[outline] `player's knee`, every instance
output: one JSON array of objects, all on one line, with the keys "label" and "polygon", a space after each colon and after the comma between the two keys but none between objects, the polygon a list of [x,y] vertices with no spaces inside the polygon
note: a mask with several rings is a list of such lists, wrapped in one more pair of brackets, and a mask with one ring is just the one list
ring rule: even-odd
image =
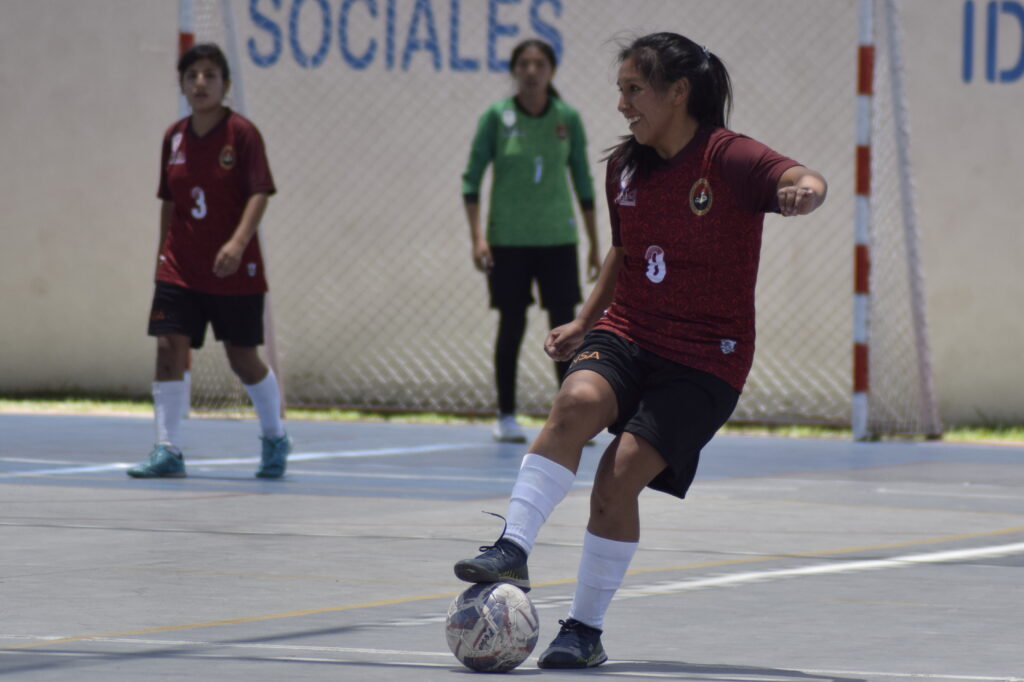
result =
[{"label": "player's knee", "polygon": [[578,381],[566,381],[557,394],[554,404],[554,411],[564,415],[571,415],[577,418],[581,414],[591,413],[604,407],[604,397],[599,390],[588,382]]}]

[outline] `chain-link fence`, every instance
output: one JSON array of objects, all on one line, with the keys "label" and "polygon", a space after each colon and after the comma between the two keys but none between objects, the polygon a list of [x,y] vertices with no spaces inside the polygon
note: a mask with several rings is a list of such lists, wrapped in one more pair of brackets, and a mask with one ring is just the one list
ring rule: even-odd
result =
[{"label": "chain-link fence", "polygon": [[[735,99],[731,126],[824,173],[831,186],[826,205],[809,218],[767,217],[758,292],[758,344],[754,368],[733,419],[849,423],[851,384],[854,100],[858,9],[855,0],[530,0],[506,3],[489,0],[306,1],[272,3],[204,1],[197,13],[197,39],[228,43],[225,26],[234,23],[236,85],[243,86],[246,112],[263,132],[279,192],[272,200],[261,231],[268,262],[277,353],[289,406],[326,405],[378,409],[487,412],[495,408],[492,358],[497,313],[488,310],[485,280],[473,267],[459,181],[477,119],[487,105],[513,91],[503,63],[518,40],[539,36],[556,44],[561,60],[554,83],[584,121],[598,194],[599,231],[602,251],[611,243],[603,195],[604,151],[628,131],[617,107],[614,55],[619,41],[654,31],[670,30],[689,36],[721,57],[732,75]],[[902,249],[891,239],[876,245],[872,375],[902,400],[913,388],[916,364],[906,295],[907,273]],[[522,412],[545,413],[555,389],[552,368],[542,349],[546,317],[532,308],[520,365],[519,402]],[[195,358],[194,397],[200,408],[248,402],[216,349],[205,349]],[[880,201],[896,188],[894,151],[878,135],[875,189]],[[888,203],[875,222],[875,235],[900,237],[898,203]],[[221,5],[231,8],[231,21],[225,23]]]}]

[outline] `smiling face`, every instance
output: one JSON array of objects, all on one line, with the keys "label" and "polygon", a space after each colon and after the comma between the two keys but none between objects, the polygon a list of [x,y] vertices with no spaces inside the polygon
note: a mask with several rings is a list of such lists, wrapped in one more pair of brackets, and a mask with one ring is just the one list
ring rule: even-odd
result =
[{"label": "smiling face", "polygon": [[546,93],[555,73],[555,68],[547,56],[539,48],[531,46],[522,50],[512,66],[512,73],[517,85],[517,90],[520,95],[534,95]]},{"label": "smiling face", "polygon": [[657,89],[638,69],[634,59],[630,57],[620,65],[617,82],[620,93],[618,109],[626,118],[630,130],[639,144],[653,147],[662,158],[670,158],[677,150],[676,143],[685,130],[688,117],[686,107],[689,85],[687,80],[683,79],[671,84],[664,90]]},{"label": "smiling face", "polygon": [[225,80],[221,69],[213,60],[203,58],[196,61],[187,68],[181,78],[181,89],[187,100],[194,114],[206,114],[218,110],[230,86],[230,82]]}]

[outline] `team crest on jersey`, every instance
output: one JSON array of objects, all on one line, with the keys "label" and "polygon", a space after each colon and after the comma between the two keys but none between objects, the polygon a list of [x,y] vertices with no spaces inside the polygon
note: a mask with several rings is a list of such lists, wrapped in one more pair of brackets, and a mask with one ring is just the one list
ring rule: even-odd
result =
[{"label": "team crest on jersey", "polygon": [[665,252],[660,246],[652,245],[647,250],[645,254],[646,267],[645,274],[650,281],[656,284],[663,281],[667,273],[665,261]]},{"label": "team crest on jersey", "polygon": [[171,153],[168,164],[171,165],[180,165],[185,163],[185,157],[184,150],[181,149],[181,145],[183,138],[183,134],[179,132],[173,135],[171,139]]},{"label": "team crest on jersey", "polygon": [[563,124],[558,124],[555,129],[555,132],[558,139],[563,141],[567,139],[568,135],[567,127]]},{"label": "team crest on jersey", "polygon": [[711,187],[709,181],[705,178],[699,178],[691,187],[689,194],[689,205],[693,213],[698,216],[702,216],[708,213],[712,207],[713,197]]},{"label": "team crest on jersey", "polygon": [[733,353],[735,351],[737,342],[731,339],[720,339],[720,348],[722,353],[726,355]]},{"label": "team crest on jersey", "polygon": [[237,157],[234,149],[232,145],[228,144],[223,147],[219,156],[219,165],[225,170],[231,170],[235,165]]}]

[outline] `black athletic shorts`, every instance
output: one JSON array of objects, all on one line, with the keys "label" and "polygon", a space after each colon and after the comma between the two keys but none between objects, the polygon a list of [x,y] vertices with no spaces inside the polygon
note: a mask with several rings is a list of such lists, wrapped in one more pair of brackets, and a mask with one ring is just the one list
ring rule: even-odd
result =
[{"label": "black athletic shorts", "polygon": [[721,378],[660,357],[611,332],[598,330],[587,334],[567,373],[585,369],[595,371],[608,381],[617,397],[619,418],[607,428],[615,435],[628,432],[646,439],[660,454],[669,465],[647,486],[683,498],[695,476],[701,450],[731,415],[739,399],[739,392]]},{"label": "black athletic shorts", "polygon": [[148,328],[150,337],[173,333],[189,336],[191,348],[199,348],[203,345],[207,324],[212,324],[215,339],[243,347],[253,347],[263,344],[263,322],[264,294],[234,295],[218,295],[199,292],[164,282],[157,281],[155,289]]},{"label": "black athletic shorts", "polygon": [[537,281],[542,307],[547,308],[575,305],[581,301],[581,291],[578,270],[577,244],[568,244],[559,246],[525,247],[491,246],[493,265],[488,277],[490,297],[490,307],[501,309],[527,307],[535,302],[532,292],[532,282]]}]

